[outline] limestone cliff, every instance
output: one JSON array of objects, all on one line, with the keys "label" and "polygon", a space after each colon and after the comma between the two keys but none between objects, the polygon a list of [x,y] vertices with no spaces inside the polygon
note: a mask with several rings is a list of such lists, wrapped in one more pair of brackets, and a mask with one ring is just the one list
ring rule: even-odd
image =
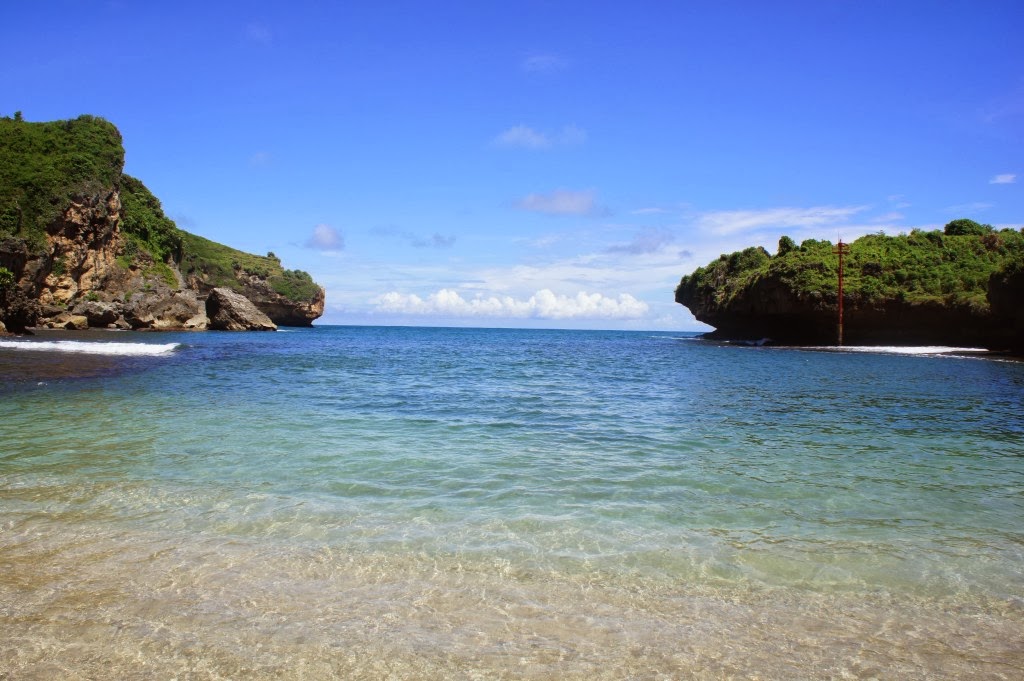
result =
[{"label": "limestone cliff", "polygon": [[[848,344],[881,344],[978,346],[1004,350],[1024,351],[1024,234],[1014,230],[997,231],[980,224],[974,233],[960,233],[958,228],[896,236],[870,235],[851,243],[844,270],[844,342]],[[762,248],[751,248],[722,257],[682,278],[675,292],[675,301],[688,307],[697,319],[714,327],[711,338],[745,340],[767,338],[782,344],[834,344],[837,340],[838,312],[838,256],[829,242],[806,241],[798,247],[784,236],[774,257]]]},{"label": "limestone cliff", "polygon": [[160,203],[141,182],[122,173],[124,151],[117,130],[104,120],[86,116],[74,120],[40,124],[0,118],[0,322],[13,332],[37,325],[63,328],[111,327],[129,329],[208,329],[208,299],[213,288],[226,287],[248,298],[275,324],[308,326],[324,312],[324,292],[305,272],[284,270],[276,257],[247,254],[185,232],[164,216]]}]

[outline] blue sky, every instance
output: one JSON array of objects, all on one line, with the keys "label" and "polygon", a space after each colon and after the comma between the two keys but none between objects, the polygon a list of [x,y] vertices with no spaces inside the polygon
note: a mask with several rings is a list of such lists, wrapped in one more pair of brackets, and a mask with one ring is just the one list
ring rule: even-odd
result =
[{"label": "blue sky", "polygon": [[690,330],[706,329],[671,298],[679,278],[724,253],[760,243],[773,252],[780,236],[852,240],[865,233],[938,228],[956,216],[1019,229],[1024,223],[1024,2],[435,2],[40,1],[4,4],[0,14],[0,113],[37,121],[98,114],[119,126],[127,149],[126,172],[143,179],[182,228],[253,253],[275,252],[287,267],[309,271],[328,291],[324,323]]}]

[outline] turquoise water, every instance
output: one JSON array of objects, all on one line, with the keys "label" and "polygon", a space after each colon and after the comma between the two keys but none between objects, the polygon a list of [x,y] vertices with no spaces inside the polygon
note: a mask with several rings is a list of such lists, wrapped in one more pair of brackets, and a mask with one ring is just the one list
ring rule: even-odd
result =
[{"label": "turquoise water", "polygon": [[43,337],[44,350],[0,343],[0,630],[0,677],[33,678],[530,678],[1021,678],[1024,667],[1024,365],[980,356],[735,347],[667,333],[324,327],[267,334],[110,334]]}]

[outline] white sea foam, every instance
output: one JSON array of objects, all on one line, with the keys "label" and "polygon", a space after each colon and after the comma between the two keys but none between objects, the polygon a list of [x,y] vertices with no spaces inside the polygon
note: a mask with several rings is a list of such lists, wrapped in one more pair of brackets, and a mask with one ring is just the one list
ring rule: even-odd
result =
[{"label": "white sea foam", "polygon": [[942,346],[814,346],[807,349],[843,352],[878,353],[889,354],[922,355],[953,354],[963,354],[967,353],[976,354],[989,352],[983,348],[973,348]]},{"label": "white sea foam", "polygon": [[26,351],[75,353],[120,356],[162,356],[171,354],[181,343],[154,344],[146,343],[114,342],[92,342],[60,340],[55,341],[9,340],[0,340],[0,349],[10,349]]}]

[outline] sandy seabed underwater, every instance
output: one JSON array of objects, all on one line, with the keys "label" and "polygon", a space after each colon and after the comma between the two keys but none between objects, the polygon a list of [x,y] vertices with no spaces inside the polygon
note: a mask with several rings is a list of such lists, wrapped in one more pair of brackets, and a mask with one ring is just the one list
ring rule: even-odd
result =
[{"label": "sandy seabed underwater", "polygon": [[[734,347],[665,333],[325,327],[272,334],[75,335],[4,342],[0,360],[0,679],[507,678],[1018,679],[1024,670],[1024,365],[934,350],[921,354]],[[49,348],[10,346],[41,341]]]}]

